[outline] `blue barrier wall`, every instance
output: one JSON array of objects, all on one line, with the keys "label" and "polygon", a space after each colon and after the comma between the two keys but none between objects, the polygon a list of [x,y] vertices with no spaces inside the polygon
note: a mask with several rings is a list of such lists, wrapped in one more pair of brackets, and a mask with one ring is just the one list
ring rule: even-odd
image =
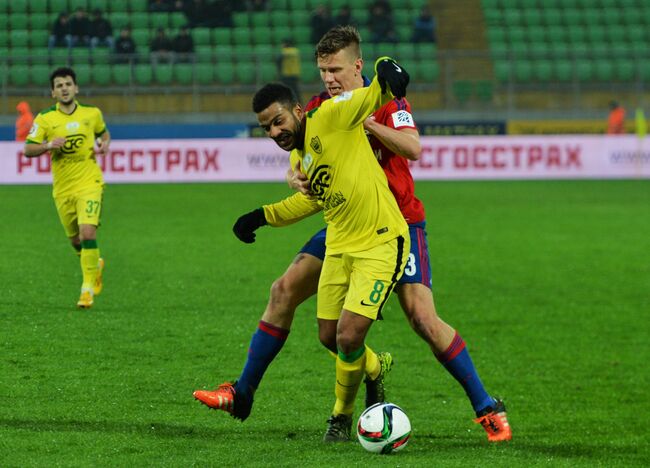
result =
[{"label": "blue barrier wall", "polygon": [[[219,138],[247,137],[249,132],[247,124],[148,124],[144,123],[135,125],[131,124],[126,125],[114,124],[109,121],[107,123],[113,139],[186,139]],[[13,126],[0,126],[0,140],[9,141],[14,141],[15,130]]]}]

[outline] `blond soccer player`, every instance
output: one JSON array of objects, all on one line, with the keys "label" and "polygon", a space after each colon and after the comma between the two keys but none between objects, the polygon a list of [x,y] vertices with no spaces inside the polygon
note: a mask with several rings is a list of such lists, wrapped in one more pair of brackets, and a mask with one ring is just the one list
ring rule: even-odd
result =
[{"label": "blond soccer player", "polygon": [[40,112],[37,116],[25,144],[24,153],[26,157],[37,157],[49,151],[52,160],[53,196],[58,214],[66,234],[79,256],[83,280],[77,307],[85,309],[92,307],[95,298],[102,291],[102,273],[104,262],[98,249],[96,236],[101,214],[104,183],[101,170],[96,160],[96,154],[107,154],[110,143],[110,135],[100,110],[96,107],[81,104],[75,99],[79,91],[75,73],[71,68],[64,67],[54,70],[50,76],[52,98],[56,100],[56,104]]}]

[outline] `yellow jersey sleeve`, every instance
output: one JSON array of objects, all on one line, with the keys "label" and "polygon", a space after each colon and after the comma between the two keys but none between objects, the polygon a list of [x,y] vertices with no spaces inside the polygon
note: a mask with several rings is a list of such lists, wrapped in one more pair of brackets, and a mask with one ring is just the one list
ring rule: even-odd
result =
[{"label": "yellow jersey sleeve", "polygon": [[49,126],[47,121],[42,114],[38,114],[34,121],[29,133],[27,137],[26,143],[30,144],[40,144],[44,142],[47,138]]},{"label": "yellow jersey sleeve", "polygon": [[296,193],[281,201],[268,205],[263,206],[265,217],[269,225],[275,227],[279,227],[289,225],[299,221],[318,212],[322,209],[314,199],[311,199],[301,193]]},{"label": "yellow jersey sleeve", "polygon": [[378,108],[391,101],[393,97],[387,86],[387,92],[382,94],[380,86],[375,76],[369,86],[357,89],[353,91],[345,92],[326,101],[321,106],[322,110],[326,113],[333,127],[340,130],[346,130],[351,129],[359,125]]},{"label": "yellow jersey sleeve", "polygon": [[106,127],[105,121],[104,121],[102,112],[97,107],[97,115],[95,119],[95,121],[94,132],[96,137],[101,135],[106,132],[107,128]]}]

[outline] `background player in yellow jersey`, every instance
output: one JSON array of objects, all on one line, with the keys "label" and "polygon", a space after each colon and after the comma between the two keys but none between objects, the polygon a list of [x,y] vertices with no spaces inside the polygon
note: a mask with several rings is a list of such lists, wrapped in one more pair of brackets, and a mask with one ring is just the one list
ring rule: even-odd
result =
[{"label": "background player in yellow jersey", "polygon": [[[374,157],[363,128],[364,119],[394,96],[404,96],[409,75],[392,60],[385,58],[376,62],[377,78],[366,88],[343,94],[309,113],[305,114],[288,87],[278,84],[267,85],[254,96],[253,107],[261,126],[280,147],[291,152],[292,167],[298,165],[311,181],[313,198],[298,192],[265,214],[270,225],[286,225],[322,210],[328,226],[327,249],[318,289],[318,320],[338,321],[336,341],[338,352],[336,364],[336,400],[325,437],[326,441],[349,439],[355,397],[363,376],[368,352],[364,342],[368,329],[377,317],[403,271],[409,248],[408,228],[387,183],[386,177]],[[205,403],[203,392],[197,391],[194,396]]]},{"label": "background player in yellow jersey", "polygon": [[53,71],[50,77],[51,92],[56,104],[38,114],[26,141],[24,152],[26,157],[37,157],[49,151],[52,159],[53,195],[60,220],[72,245],[79,254],[83,279],[80,297],[76,305],[81,308],[91,308],[95,297],[102,291],[102,273],[104,262],[101,258],[97,244],[96,233],[100,220],[104,183],[101,170],[96,161],[96,153],[107,154],[110,143],[110,136],[101,112],[97,107],[80,104],[75,98],[79,92],[74,71],[70,68],[62,67]]}]

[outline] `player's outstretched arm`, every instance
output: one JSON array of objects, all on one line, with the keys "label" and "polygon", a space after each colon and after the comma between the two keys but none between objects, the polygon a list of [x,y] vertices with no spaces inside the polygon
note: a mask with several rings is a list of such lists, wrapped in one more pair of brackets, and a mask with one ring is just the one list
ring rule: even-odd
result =
[{"label": "player's outstretched arm", "polygon": [[255,242],[255,231],[261,227],[267,225],[274,227],[286,226],[299,221],[318,212],[322,209],[315,200],[308,197],[300,193],[296,193],[279,202],[264,206],[245,214],[238,218],[233,228],[233,232],[242,242],[249,243]]}]

